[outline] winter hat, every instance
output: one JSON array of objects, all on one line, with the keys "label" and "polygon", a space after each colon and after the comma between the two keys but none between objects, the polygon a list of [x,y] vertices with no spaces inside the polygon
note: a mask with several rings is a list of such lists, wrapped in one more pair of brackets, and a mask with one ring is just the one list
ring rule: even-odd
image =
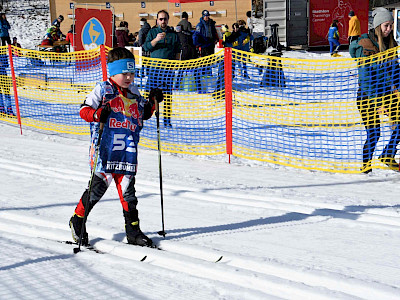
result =
[{"label": "winter hat", "polygon": [[350,11],[349,14],[349,16],[355,16],[355,15],[354,11]]},{"label": "winter hat", "polygon": [[228,26],[224,24],[224,25],[221,26],[221,31],[224,33],[228,31],[229,29],[229,27]]},{"label": "winter hat", "polygon": [[383,23],[390,21],[392,22],[394,21],[393,14],[389,11],[386,9],[382,7],[379,7],[372,12],[372,16],[374,17],[373,22],[373,27],[375,28],[379,26]]},{"label": "winter hat", "polygon": [[183,12],[182,14],[182,18],[187,19],[188,19],[188,13],[187,12]]},{"label": "winter hat", "polygon": [[58,20],[59,18],[62,22],[64,19],[63,15],[59,15]]},{"label": "winter hat", "polygon": [[208,10],[203,10],[202,13],[203,18],[205,16],[210,16],[210,14]]}]

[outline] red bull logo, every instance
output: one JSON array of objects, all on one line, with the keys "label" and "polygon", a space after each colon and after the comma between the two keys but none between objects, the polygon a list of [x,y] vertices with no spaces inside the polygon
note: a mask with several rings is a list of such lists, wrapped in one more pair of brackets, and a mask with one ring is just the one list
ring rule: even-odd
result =
[{"label": "red bull logo", "polygon": [[120,113],[119,112],[128,117],[131,117],[135,119],[139,119],[139,114],[137,101],[134,99],[129,99],[120,95],[115,98],[109,101],[111,109],[116,113]]}]

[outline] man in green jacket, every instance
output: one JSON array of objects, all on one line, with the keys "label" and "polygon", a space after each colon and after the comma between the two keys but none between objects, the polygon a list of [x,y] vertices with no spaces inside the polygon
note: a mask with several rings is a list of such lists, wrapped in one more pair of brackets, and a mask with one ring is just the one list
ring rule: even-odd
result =
[{"label": "man in green jacket", "polygon": [[[144,50],[150,52],[150,57],[153,58],[171,60],[179,60],[180,48],[179,38],[174,29],[168,26],[169,14],[164,10],[162,10],[157,13],[157,26],[153,27],[148,33],[145,42],[143,46]],[[149,91],[153,88],[161,88],[164,93],[164,107],[163,114],[165,127],[172,127],[171,123],[172,105],[172,91],[174,75],[174,70],[170,68],[171,64],[167,61],[152,61],[148,80],[146,86],[146,90]]]}]

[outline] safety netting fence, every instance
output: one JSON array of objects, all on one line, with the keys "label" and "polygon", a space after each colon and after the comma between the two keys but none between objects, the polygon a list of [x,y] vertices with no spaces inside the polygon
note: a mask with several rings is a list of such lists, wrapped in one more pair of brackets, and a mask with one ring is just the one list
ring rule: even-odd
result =
[{"label": "safety netting fence", "polygon": [[[376,168],[386,167],[378,158],[393,135],[399,113],[397,90],[374,98],[371,103],[384,101],[383,107],[370,116],[367,125],[361,117],[362,103],[357,99],[359,67],[379,66],[382,72],[397,62],[397,49],[364,59],[355,60],[346,58],[324,59],[301,59],[253,54],[229,48],[224,48],[210,56],[192,60],[180,61],[135,57],[137,67],[134,81],[144,96],[154,87],[162,88],[166,97],[160,108],[160,126],[162,151],[198,155],[218,155],[225,154],[300,168],[333,172],[358,173],[365,159],[366,127],[371,125],[379,130],[379,140],[373,146],[371,164]],[[96,83],[107,78],[106,57],[108,49],[104,47],[88,51],[60,53],[22,49],[11,46],[0,48],[0,57],[7,58],[0,76],[3,97],[9,95],[16,117],[0,113],[0,120],[31,127],[63,133],[89,135],[89,125],[79,117],[80,105]],[[141,137],[141,146],[157,149],[156,117],[145,122]],[[371,79],[371,89],[379,89],[378,79]]]}]

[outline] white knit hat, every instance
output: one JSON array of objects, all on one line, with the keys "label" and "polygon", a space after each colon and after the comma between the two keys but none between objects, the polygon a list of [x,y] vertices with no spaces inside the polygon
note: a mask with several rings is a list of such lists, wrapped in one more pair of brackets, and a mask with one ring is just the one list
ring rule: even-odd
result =
[{"label": "white knit hat", "polygon": [[382,7],[379,7],[372,12],[372,16],[374,17],[373,22],[373,27],[375,28],[384,23],[388,21],[392,21],[393,22],[394,20],[392,12],[391,12],[386,9]]}]

